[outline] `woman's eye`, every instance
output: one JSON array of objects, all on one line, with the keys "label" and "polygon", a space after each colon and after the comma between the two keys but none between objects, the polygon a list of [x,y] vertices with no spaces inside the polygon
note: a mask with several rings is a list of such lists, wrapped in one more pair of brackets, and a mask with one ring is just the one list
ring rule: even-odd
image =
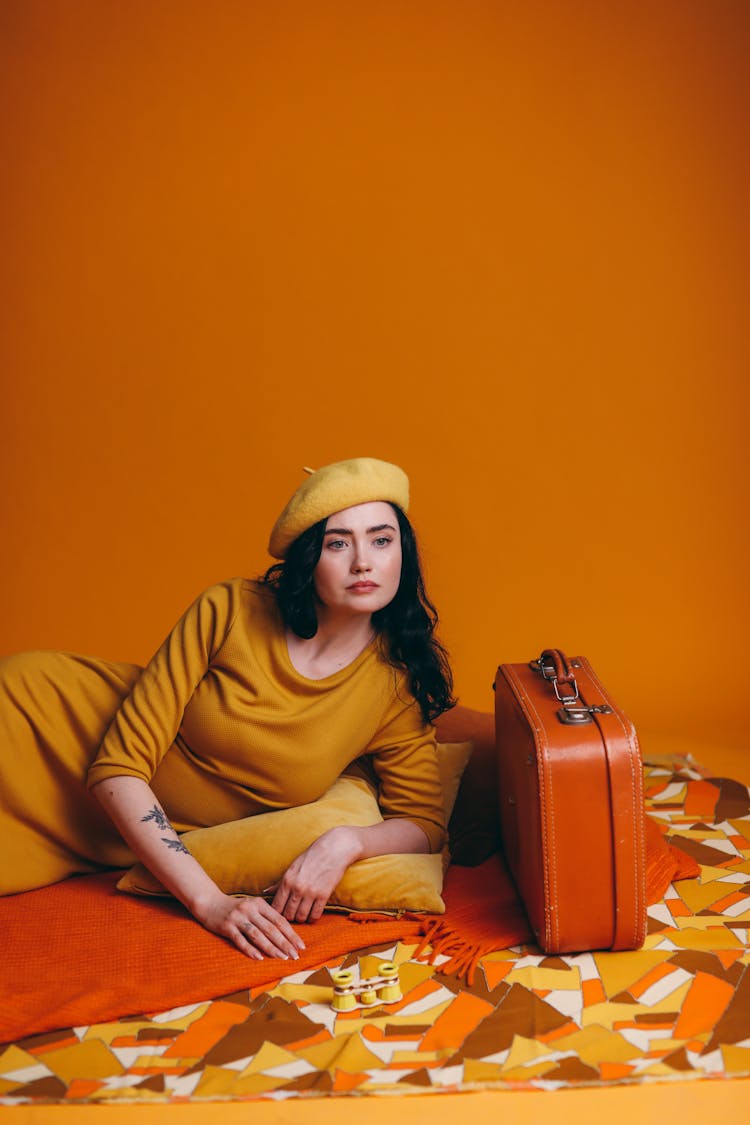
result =
[{"label": "woman's eye", "polygon": [[328,549],[340,550],[346,546],[346,541],[340,539],[336,540],[330,540],[327,544]]},{"label": "woman's eye", "polygon": [[374,542],[375,545],[380,547],[388,545],[392,541],[390,536],[382,536],[375,539]]}]

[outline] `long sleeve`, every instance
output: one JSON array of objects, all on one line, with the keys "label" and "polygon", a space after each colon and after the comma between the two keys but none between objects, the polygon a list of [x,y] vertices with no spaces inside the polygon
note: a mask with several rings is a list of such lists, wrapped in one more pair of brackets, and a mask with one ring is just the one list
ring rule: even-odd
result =
[{"label": "long sleeve", "polygon": [[385,820],[396,817],[407,819],[418,825],[426,834],[433,852],[439,851],[444,841],[445,825],[439,773],[437,763],[434,728],[424,723],[418,706],[404,686],[397,696],[391,715],[367,748],[380,783],[379,802]]},{"label": "long sleeve", "polygon": [[239,607],[240,581],[236,580],[211,586],[190,606],[137,680],[115,716],[88,773],[87,782],[88,788],[107,777],[123,775],[135,776],[149,782],[175,738],[190,698],[228,634]]}]

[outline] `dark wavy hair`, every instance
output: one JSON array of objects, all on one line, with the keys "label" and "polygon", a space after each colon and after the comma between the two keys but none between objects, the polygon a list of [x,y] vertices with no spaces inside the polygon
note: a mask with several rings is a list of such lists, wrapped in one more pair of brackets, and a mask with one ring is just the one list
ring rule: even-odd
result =
[{"label": "dark wavy hair", "polygon": [[[426,593],[415,533],[404,512],[396,504],[390,504],[396,514],[401,535],[402,567],[397,593],[389,604],[373,614],[372,622],[380,638],[383,655],[390,665],[407,673],[412,694],[420,707],[425,722],[430,722],[457,704],[453,694],[453,679],[446,650],[435,635],[439,615]],[[262,583],[272,588],[285,624],[298,636],[306,639],[315,636],[318,627],[317,604],[313,575],[322,551],[326,522],[324,518],[292,541],[284,561],[271,566],[261,579]]]}]

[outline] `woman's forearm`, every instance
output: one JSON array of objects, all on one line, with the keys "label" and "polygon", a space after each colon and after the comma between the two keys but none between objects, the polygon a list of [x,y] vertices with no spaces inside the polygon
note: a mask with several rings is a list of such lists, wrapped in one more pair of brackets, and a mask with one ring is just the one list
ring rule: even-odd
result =
[{"label": "woman's forearm", "polygon": [[255,959],[267,956],[296,960],[305,944],[283,916],[262,898],[225,895],[185,847],[148,784],[141,779],[123,775],[105,779],[91,788],[136,855],[174,896],[208,929],[232,942],[240,951]]},{"label": "woman's forearm", "polygon": [[431,849],[429,840],[425,832],[414,822],[401,818],[392,818],[371,826],[356,828],[356,832],[360,843],[361,852],[356,859],[363,859],[386,854],[419,853],[429,853]]},{"label": "woman's forearm", "polygon": [[160,882],[200,920],[211,902],[223,893],[189,852],[174,829],[149,785],[139,778],[124,775],[104,779],[91,789],[139,860],[158,878]]}]

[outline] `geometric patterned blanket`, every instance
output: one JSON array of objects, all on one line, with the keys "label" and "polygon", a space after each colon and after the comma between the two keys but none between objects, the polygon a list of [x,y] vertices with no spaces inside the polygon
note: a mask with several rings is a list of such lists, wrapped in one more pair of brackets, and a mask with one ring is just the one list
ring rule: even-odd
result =
[{"label": "geometric patterned blanket", "polygon": [[[541,1088],[750,1075],[750,801],[747,788],[735,781],[708,777],[690,761],[646,764],[645,780],[648,811],[665,825],[670,841],[700,863],[700,876],[671,885],[662,900],[649,908],[648,936],[643,950],[546,957],[532,944],[489,953],[482,958],[470,984],[443,970],[447,959],[438,955],[432,965],[412,957],[415,947],[401,943],[345,955],[327,967],[289,975],[271,986],[115,1022],[44,1033],[0,1048],[0,1104],[150,1103],[232,1099],[286,1099],[296,1096],[417,1093],[509,1088]],[[373,1009],[339,1013],[332,1011],[330,970],[348,966],[360,979],[376,975],[383,959],[398,962],[403,1000]]]}]

